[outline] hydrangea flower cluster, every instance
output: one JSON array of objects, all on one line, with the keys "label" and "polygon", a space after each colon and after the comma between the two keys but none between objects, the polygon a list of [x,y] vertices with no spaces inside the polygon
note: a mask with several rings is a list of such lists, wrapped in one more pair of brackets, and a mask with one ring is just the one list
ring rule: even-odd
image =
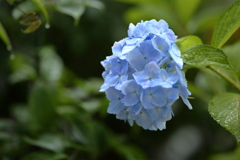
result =
[{"label": "hydrangea flower cluster", "polygon": [[169,29],[168,24],[163,20],[158,21],[154,20],[143,21],[135,25],[129,24],[128,37],[114,43],[112,49],[113,55],[106,57],[106,60],[102,61],[101,63],[105,70],[102,74],[104,81],[103,85],[101,87],[100,92],[105,92],[107,98],[110,102],[107,112],[111,114],[116,114],[117,119],[127,120],[131,126],[134,121],[145,129],[154,130],[162,130],[166,128],[166,122],[172,118],[173,112],[171,106],[180,96],[189,109],[193,109],[187,98],[191,94],[187,88],[187,83],[185,78],[185,74],[181,70],[183,66],[183,61],[180,57],[180,51],[175,43],[177,37],[171,29]]}]

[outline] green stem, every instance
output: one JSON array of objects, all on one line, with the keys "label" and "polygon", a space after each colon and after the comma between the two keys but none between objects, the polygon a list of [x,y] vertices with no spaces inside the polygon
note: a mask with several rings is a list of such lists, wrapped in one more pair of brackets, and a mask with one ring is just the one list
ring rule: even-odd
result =
[{"label": "green stem", "polygon": [[206,67],[210,69],[219,75],[230,83],[237,89],[240,91],[240,85],[230,78],[221,72],[217,69],[212,66],[208,66]]}]

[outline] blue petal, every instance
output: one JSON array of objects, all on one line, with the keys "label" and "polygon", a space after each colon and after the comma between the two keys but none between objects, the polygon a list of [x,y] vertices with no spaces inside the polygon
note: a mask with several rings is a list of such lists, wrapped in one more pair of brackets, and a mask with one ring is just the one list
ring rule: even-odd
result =
[{"label": "blue petal", "polygon": [[143,92],[141,96],[141,101],[143,105],[144,108],[147,109],[152,109],[157,105],[155,105],[151,102],[153,102],[153,97],[152,93],[151,88],[150,88],[143,90]]},{"label": "blue petal", "polygon": [[187,88],[181,85],[179,85],[179,87],[180,95],[183,101],[188,107],[190,109],[192,109],[192,105],[190,103],[188,99],[188,96],[191,95],[191,91],[190,93]]},{"label": "blue petal", "polygon": [[137,115],[136,119],[136,123],[140,126],[141,126],[145,129],[149,129],[151,127],[152,123],[153,123],[151,119],[147,113],[143,108],[142,111]]},{"label": "blue petal", "polygon": [[161,107],[161,113],[159,115],[158,119],[162,121],[167,121],[171,119],[172,117],[172,109],[167,107]]},{"label": "blue petal", "polygon": [[141,96],[141,101],[145,109],[152,109],[157,106],[164,106],[166,103],[166,97],[164,89],[160,87],[153,87],[155,88],[150,88],[143,90],[143,92]]},{"label": "blue petal", "polygon": [[176,88],[170,88],[165,90],[166,92],[167,97],[169,101],[176,101],[179,97],[179,90]]},{"label": "blue petal", "polygon": [[161,79],[159,83],[159,86],[162,86],[164,88],[172,88],[172,85],[176,83],[178,81],[179,77],[177,74],[171,73],[167,73],[165,69],[161,69],[160,71],[160,75]]},{"label": "blue petal", "polygon": [[165,105],[166,104],[166,100],[167,100],[166,94],[164,89],[160,87],[153,87],[155,88],[151,88],[151,91],[153,96],[152,97],[152,101],[153,99],[152,103],[157,106],[161,106],[160,107]]},{"label": "blue petal", "polygon": [[125,81],[122,85],[122,91],[125,96],[124,99],[124,104],[127,106],[131,106],[136,105],[140,98],[141,91],[141,89],[142,91],[141,86],[140,86],[133,80],[128,80],[130,81]]},{"label": "blue petal", "polygon": [[162,57],[162,56],[159,51],[155,49],[152,45],[151,41],[147,40],[148,41],[143,41],[145,42],[141,43],[140,50],[142,54],[145,61],[145,65],[146,64],[149,62],[153,61],[157,63]]},{"label": "blue petal", "polygon": [[131,24],[133,23],[130,23],[128,31],[128,36],[131,37],[132,37],[133,32],[135,28],[135,25]]},{"label": "blue petal", "polygon": [[130,108],[131,111],[136,114],[139,114],[143,107],[141,102],[138,102],[138,103]]},{"label": "blue petal", "polygon": [[105,78],[105,80],[103,84],[100,89],[100,92],[104,92],[105,91],[110,87],[115,86],[117,83],[118,85],[119,80],[119,76],[115,75],[108,74]]},{"label": "blue petal", "polygon": [[160,72],[159,72],[160,70],[158,66],[155,62],[151,62],[146,65],[144,70],[143,71],[134,73],[133,76],[137,83],[143,87],[144,89],[149,87],[153,87],[157,86],[159,81],[161,81]]},{"label": "blue petal", "polygon": [[119,119],[124,120],[128,119],[128,111],[125,109],[123,109],[123,110],[117,113],[116,118]]},{"label": "blue petal", "polygon": [[181,54],[181,53],[179,49],[176,44],[174,44],[170,47],[169,52],[169,53],[175,62],[176,62],[180,69],[182,69],[183,65],[183,61],[181,57],[180,58]]},{"label": "blue petal", "polygon": [[120,58],[124,57],[123,53],[122,55],[122,50],[123,48],[126,44],[126,39],[123,39],[118,42],[115,42],[113,46],[112,45],[112,49],[113,55],[118,56]]},{"label": "blue petal", "polygon": [[113,87],[112,87],[107,90],[106,91],[106,96],[109,101],[116,100],[120,100],[121,101],[123,97],[123,93],[122,95],[121,91],[117,90]]},{"label": "blue petal", "polygon": [[131,66],[132,67],[138,71],[140,71],[144,69],[145,65],[144,58],[139,49],[140,48],[136,48],[134,49],[130,52],[129,53],[127,57],[126,58],[129,63]]},{"label": "blue petal", "polygon": [[157,120],[156,121],[156,125],[160,131],[161,130],[166,129],[166,122],[165,121]]},{"label": "blue petal", "polygon": [[160,113],[161,115],[160,111],[162,110],[158,107],[154,107],[153,109],[146,109],[146,110],[148,114],[152,120],[153,121],[155,121],[159,116]]},{"label": "blue petal", "polygon": [[122,52],[127,58],[128,53],[134,49],[135,47],[136,49],[136,45],[127,45],[123,47]]},{"label": "blue petal", "polygon": [[156,36],[156,37],[152,39],[152,43],[154,48],[162,52],[168,52],[169,48],[169,46],[167,42],[162,37],[158,36]]},{"label": "blue petal", "polygon": [[132,33],[132,36],[135,38],[142,38],[144,36],[146,36],[144,35],[148,33],[146,28],[143,23],[138,23],[134,29]]},{"label": "blue petal", "polygon": [[159,70],[160,72],[160,70],[158,65],[154,62],[152,62],[148,63],[145,67],[145,70],[144,70],[148,76],[152,79],[157,78],[159,78],[160,74]]},{"label": "blue petal", "polygon": [[120,111],[124,109],[124,104],[119,100],[114,100],[110,101],[110,102],[107,112],[111,114],[116,114],[120,112]]},{"label": "blue petal", "polygon": [[132,106],[136,104],[137,104],[137,103],[139,100],[139,98],[136,94],[133,93],[125,95],[124,100],[124,104],[127,106]]},{"label": "blue petal", "polygon": [[122,110],[124,109],[124,104],[122,103],[123,95],[121,92],[121,91],[115,89],[115,88],[112,87],[107,90],[106,91],[106,96],[107,98],[110,102],[107,112],[112,114],[116,114]]}]

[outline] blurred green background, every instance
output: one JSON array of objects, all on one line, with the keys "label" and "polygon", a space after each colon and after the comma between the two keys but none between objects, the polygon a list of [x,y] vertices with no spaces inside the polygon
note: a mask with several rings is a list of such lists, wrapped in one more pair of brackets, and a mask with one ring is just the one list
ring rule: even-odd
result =
[{"label": "blurred green background", "polygon": [[[204,69],[190,69],[185,73],[194,99],[190,100],[193,106],[193,110],[188,110],[181,100],[177,101],[173,107],[175,117],[167,123],[167,129],[162,131],[151,131],[145,130],[136,125],[130,127],[128,123],[117,119],[113,116],[106,113],[108,102],[104,94],[97,92],[103,82],[101,75],[103,68],[99,63],[111,54],[111,47],[114,42],[126,37],[129,23],[136,23],[142,20],[163,19],[168,22],[170,27],[180,38],[189,35],[198,35],[205,44],[210,44],[215,23],[227,7],[232,4],[234,0],[120,0],[45,0],[45,7],[48,12],[50,28],[46,29],[46,18],[39,7],[29,0],[16,0],[12,6],[10,0],[0,0],[0,21],[9,37],[13,50],[7,50],[4,42],[0,40],[0,160],[7,160],[206,160],[238,160],[240,152],[236,147],[236,141],[232,135],[213,120],[207,111],[207,104],[215,94],[229,90],[233,90],[233,87],[211,72]],[[33,11],[37,13],[42,21],[42,25],[33,33],[25,34],[20,30],[27,28],[19,24],[19,19],[22,14],[20,10],[26,12]],[[240,46],[239,36],[240,30],[238,30],[223,48],[227,55],[239,52]]]}]

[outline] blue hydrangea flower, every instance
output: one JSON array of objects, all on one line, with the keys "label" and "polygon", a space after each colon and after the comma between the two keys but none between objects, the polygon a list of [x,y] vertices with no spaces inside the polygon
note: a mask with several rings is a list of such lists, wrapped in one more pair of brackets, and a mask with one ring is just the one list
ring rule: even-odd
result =
[{"label": "blue hydrangea flower", "polygon": [[162,130],[166,128],[166,122],[172,118],[173,112],[171,107],[176,100],[180,97],[190,110],[192,107],[188,99],[191,94],[187,87],[187,83],[184,72],[181,70],[183,67],[183,62],[180,51],[175,43],[177,37],[164,20],[158,21],[154,20],[143,21],[135,25],[131,24],[129,25],[128,36],[118,42],[115,42],[112,48],[113,55],[109,56],[103,61],[101,63],[105,70],[102,74],[104,82],[100,90],[101,92],[105,92],[107,98],[110,102],[107,112],[111,114],[115,114],[118,119],[128,121],[131,126],[132,126],[134,122],[145,129],[152,130]]}]

